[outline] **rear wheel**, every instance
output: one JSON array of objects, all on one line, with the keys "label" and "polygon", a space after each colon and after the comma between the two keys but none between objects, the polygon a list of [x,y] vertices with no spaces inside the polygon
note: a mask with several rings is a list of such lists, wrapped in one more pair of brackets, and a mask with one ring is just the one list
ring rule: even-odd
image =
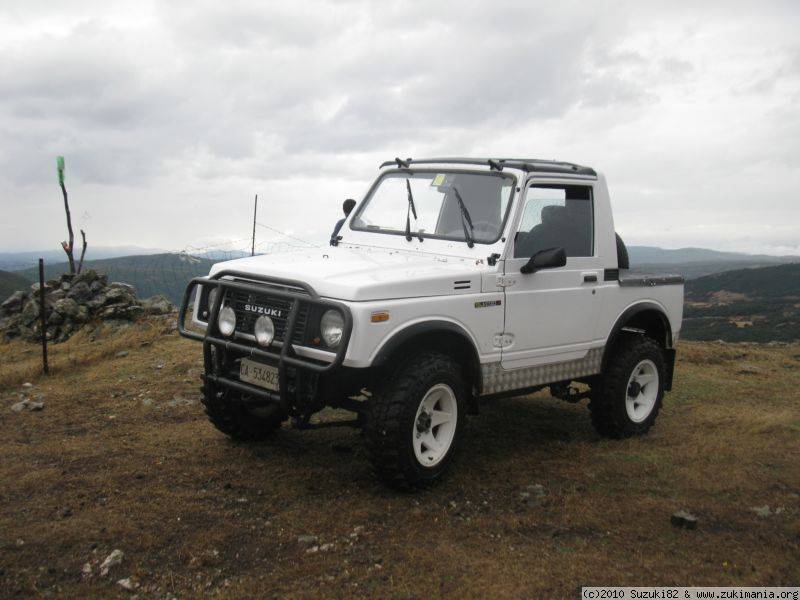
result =
[{"label": "rear wheel", "polygon": [[592,386],[591,399],[589,406],[593,425],[600,435],[613,438],[621,438],[645,434],[655,422],[661,406],[664,390],[665,371],[663,350],[657,342],[648,336],[627,336],[620,341],[609,360],[604,373],[600,377],[598,382]]},{"label": "rear wheel", "polygon": [[407,362],[397,370],[384,387],[373,396],[364,432],[368,450],[378,476],[388,484],[399,487],[423,487],[431,484],[440,478],[450,465],[463,427],[463,409],[466,405],[466,391],[460,366],[452,359],[440,353],[427,352]]},{"label": "rear wheel", "polygon": [[249,407],[241,400],[246,400],[240,393],[232,390],[225,391],[216,389],[211,384],[207,384],[203,388],[204,392],[203,403],[206,414],[213,425],[220,431],[235,440],[252,441],[264,439],[270,436],[288,418],[277,403],[269,406]]}]

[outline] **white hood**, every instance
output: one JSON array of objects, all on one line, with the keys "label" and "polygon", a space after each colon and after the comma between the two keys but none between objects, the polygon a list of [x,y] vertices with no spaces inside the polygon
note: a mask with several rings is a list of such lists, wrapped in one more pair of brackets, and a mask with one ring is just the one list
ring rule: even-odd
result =
[{"label": "white hood", "polygon": [[222,271],[236,271],[242,273],[299,281],[310,285],[320,296],[334,299],[358,301],[474,293],[481,290],[481,273],[487,269],[484,264],[476,265],[475,259],[407,252],[386,249],[331,247],[307,251],[248,257],[215,264],[210,271],[212,275]]}]

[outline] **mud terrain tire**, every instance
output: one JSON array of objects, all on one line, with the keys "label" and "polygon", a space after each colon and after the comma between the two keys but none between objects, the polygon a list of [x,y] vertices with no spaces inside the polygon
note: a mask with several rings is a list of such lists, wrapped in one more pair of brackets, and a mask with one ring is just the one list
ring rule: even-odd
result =
[{"label": "mud terrain tire", "polygon": [[[615,347],[604,372],[592,387],[589,407],[592,423],[595,429],[601,436],[618,439],[645,434],[654,424],[661,406],[664,393],[665,369],[664,353],[660,345],[653,339],[643,335],[626,335]],[[637,378],[644,382],[649,376],[651,380],[643,385],[636,384]],[[642,403],[637,403],[637,399],[642,399]]]},{"label": "mud terrain tire", "polygon": [[[467,389],[461,368],[455,360],[441,353],[429,351],[405,361],[376,392],[372,398],[364,429],[364,435],[368,452],[378,477],[392,487],[408,489],[427,487],[441,478],[451,463],[463,430],[467,404]],[[439,436],[446,441],[438,446],[443,449],[434,457],[435,451],[425,446],[418,438],[429,436],[433,444]],[[440,425],[432,424],[430,418],[437,419],[434,415],[451,414],[451,420]],[[431,465],[422,464],[429,461]]]}]

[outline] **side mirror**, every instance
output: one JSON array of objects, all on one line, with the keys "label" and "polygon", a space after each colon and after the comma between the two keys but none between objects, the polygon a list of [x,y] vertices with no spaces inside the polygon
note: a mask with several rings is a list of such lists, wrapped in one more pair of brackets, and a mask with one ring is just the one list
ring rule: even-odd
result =
[{"label": "side mirror", "polygon": [[527,274],[533,273],[539,270],[553,268],[561,267],[566,265],[566,255],[565,250],[560,246],[555,248],[544,249],[537,252],[531,257],[527,263],[520,268],[520,273]]}]

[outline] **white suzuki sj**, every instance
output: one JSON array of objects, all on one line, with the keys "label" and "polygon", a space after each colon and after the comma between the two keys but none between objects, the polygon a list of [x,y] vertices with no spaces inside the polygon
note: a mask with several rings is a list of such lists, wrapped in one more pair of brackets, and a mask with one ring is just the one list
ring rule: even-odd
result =
[{"label": "white suzuki sj", "polygon": [[[377,178],[328,247],[288,254],[255,256],[216,264],[208,277],[193,279],[185,293],[179,323],[180,334],[202,342],[205,362],[203,400],[210,422],[233,439],[258,440],[270,434],[290,417],[296,427],[314,427],[310,416],[327,406],[348,409],[358,416],[346,423],[362,427],[368,450],[379,477],[392,484],[415,487],[435,482],[450,465],[468,414],[477,414],[478,403],[502,396],[526,394],[549,385],[552,396],[573,402],[588,397],[592,423],[600,435],[618,438],[646,433],[656,420],[665,390],[670,390],[683,304],[683,279],[679,276],[628,272],[627,250],[615,232],[606,180],[590,168],[569,163],[527,159],[438,158],[425,160],[397,159],[383,164]],[[192,301],[192,328],[184,324]]]}]

